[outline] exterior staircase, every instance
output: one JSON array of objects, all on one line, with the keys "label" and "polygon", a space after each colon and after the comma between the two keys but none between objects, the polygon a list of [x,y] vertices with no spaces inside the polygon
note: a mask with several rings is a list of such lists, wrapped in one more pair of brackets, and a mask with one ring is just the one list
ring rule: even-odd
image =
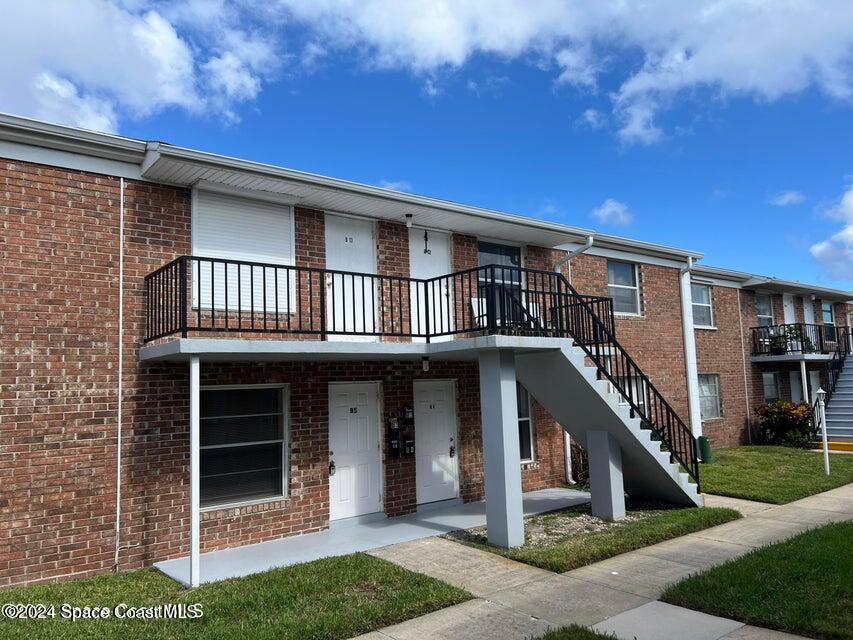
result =
[{"label": "exterior staircase", "polygon": [[853,441],[853,358],[847,358],[838,377],[834,390],[827,404],[826,411],[827,433],[828,439],[834,442]]},{"label": "exterior staircase", "polygon": [[516,356],[516,374],[518,379],[538,401],[582,446],[586,447],[587,432],[592,429],[607,431],[618,441],[621,449],[624,488],[629,495],[658,498],[672,503],[703,506],[703,499],[696,485],[651,429],[624,401],[621,393],[598,374],[598,367],[590,365],[585,351],[567,338],[559,350],[521,354]]}]

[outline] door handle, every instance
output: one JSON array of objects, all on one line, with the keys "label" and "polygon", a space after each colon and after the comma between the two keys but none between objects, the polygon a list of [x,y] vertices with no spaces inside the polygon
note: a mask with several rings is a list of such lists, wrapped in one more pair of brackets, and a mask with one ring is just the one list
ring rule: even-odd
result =
[{"label": "door handle", "polygon": [[455,457],[456,449],[454,445],[451,445],[449,450],[449,454],[450,458],[451,458]]},{"label": "door handle", "polygon": [[336,467],[335,463],[332,459],[329,463],[329,468],[328,466],[329,472],[329,476],[331,476],[335,475]]}]

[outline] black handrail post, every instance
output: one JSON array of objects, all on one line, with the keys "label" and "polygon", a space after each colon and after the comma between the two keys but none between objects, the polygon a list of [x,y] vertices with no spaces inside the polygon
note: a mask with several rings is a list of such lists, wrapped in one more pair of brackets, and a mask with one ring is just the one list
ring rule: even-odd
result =
[{"label": "black handrail post", "polygon": [[496,304],[496,297],[497,295],[495,279],[495,268],[493,264],[488,271],[490,279],[487,280],[487,311],[488,317],[487,322],[489,334],[494,335],[497,331]]},{"label": "black handrail post", "polygon": [[[319,276],[321,281],[319,286],[320,302],[320,316],[319,320],[320,324],[320,333],[322,342],[327,340],[326,315],[326,279],[324,271],[320,271]],[[301,300],[296,303],[301,305]]]},{"label": "black handrail post", "polygon": [[[425,336],[426,343],[430,343],[430,335],[431,331],[430,326],[430,300],[429,289],[430,281],[423,281],[424,289],[424,298]],[[410,318],[410,334],[411,332],[411,316]]]},{"label": "black handrail post", "polygon": [[181,321],[181,334],[182,338],[187,338],[188,334],[188,316],[187,293],[187,275],[188,271],[187,266],[188,257],[183,255],[180,259],[179,269],[181,284],[180,283],[181,299],[180,307]]}]

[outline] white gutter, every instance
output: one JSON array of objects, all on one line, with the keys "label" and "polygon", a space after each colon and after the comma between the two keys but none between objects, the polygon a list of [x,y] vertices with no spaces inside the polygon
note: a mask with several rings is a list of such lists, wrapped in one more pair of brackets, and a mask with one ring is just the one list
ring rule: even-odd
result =
[{"label": "white gutter", "polygon": [[743,322],[743,317],[741,301],[740,289],[736,289],[738,308],[739,326],[743,373],[746,409],[748,444],[752,444],[752,437],[751,428],[752,418],[751,414],[749,380],[748,367],[746,357],[746,350]]},{"label": "white gutter", "polygon": [[694,267],[694,259],[690,256],[686,266],[679,271],[682,308],[682,322],[688,397],[690,426],[692,434],[697,438],[702,435],[701,408],[699,398],[698,370],[692,308],[691,279],[691,272]]},{"label": "white gutter", "polygon": [[119,227],[119,266],[118,289],[118,369],[117,392],[117,426],[116,449],[116,501],[114,571],[118,571],[120,548],[121,487],[121,465],[123,406],[123,341],[124,335],[123,326],[124,256],[124,235],[125,183],[124,178],[120,178]]},{"label": "white gutter", "polygon": [[[588,234],[585,245],[570,252],[555,262],[554,267],[555,272],[560,273],[561,267],[565,264],[569,265],[569,281],[571,284],[571,266],[570,261],[576,256],[583,253],[591,248],[594,243],[594,237]],[[564,455],[565,473],[566,481],[571,484],[575,484],[576,482],[573,477],[573,472],[571,454],[571,436],[568,431],[564,430]]]}]

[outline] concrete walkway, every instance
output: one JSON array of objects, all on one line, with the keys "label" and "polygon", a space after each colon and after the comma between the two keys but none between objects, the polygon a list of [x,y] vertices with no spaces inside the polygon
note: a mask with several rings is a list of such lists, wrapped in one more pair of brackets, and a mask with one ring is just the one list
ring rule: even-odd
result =
[{"label": "concrete walkway", "polygon": [[361,636],[365,640],[401,640],[428,638],[473,640],[499,638],[508,640],[540,637],[547,629],[575,623],[628,640],[683,640],[784,640],[798,637],[670,605],[657,600],[667,586],[697,572],[713,567],[764,545],[779,542],[801,532],[826,523],[853,519],[853,484],[781,506],[706,495],[706,505],[736,508],[744,515],[742,519],[650,546],[559,575],[441,538],[422,539],[374,550],[371,554],[468,590],[476,599]]},{"label": "concrete walkway", "polygon": [[[485,503],[448,501],[405,516],[360,519],[333,523],[330,529],[315,533],[289,537],[245,546],[229,548],[202,554],[200,564],[201,582],[205,583],[246,576],[276,568],[328,557],[366,551],[398,543],[440,535],[453,531],[486,525]],[[531,515],[589,503],[589,493],[563,488],[554,488],[524,493],[523,498],[524,515]],[[189,582],[189,556],[155,563],[154,567],[186,586]]]}]

